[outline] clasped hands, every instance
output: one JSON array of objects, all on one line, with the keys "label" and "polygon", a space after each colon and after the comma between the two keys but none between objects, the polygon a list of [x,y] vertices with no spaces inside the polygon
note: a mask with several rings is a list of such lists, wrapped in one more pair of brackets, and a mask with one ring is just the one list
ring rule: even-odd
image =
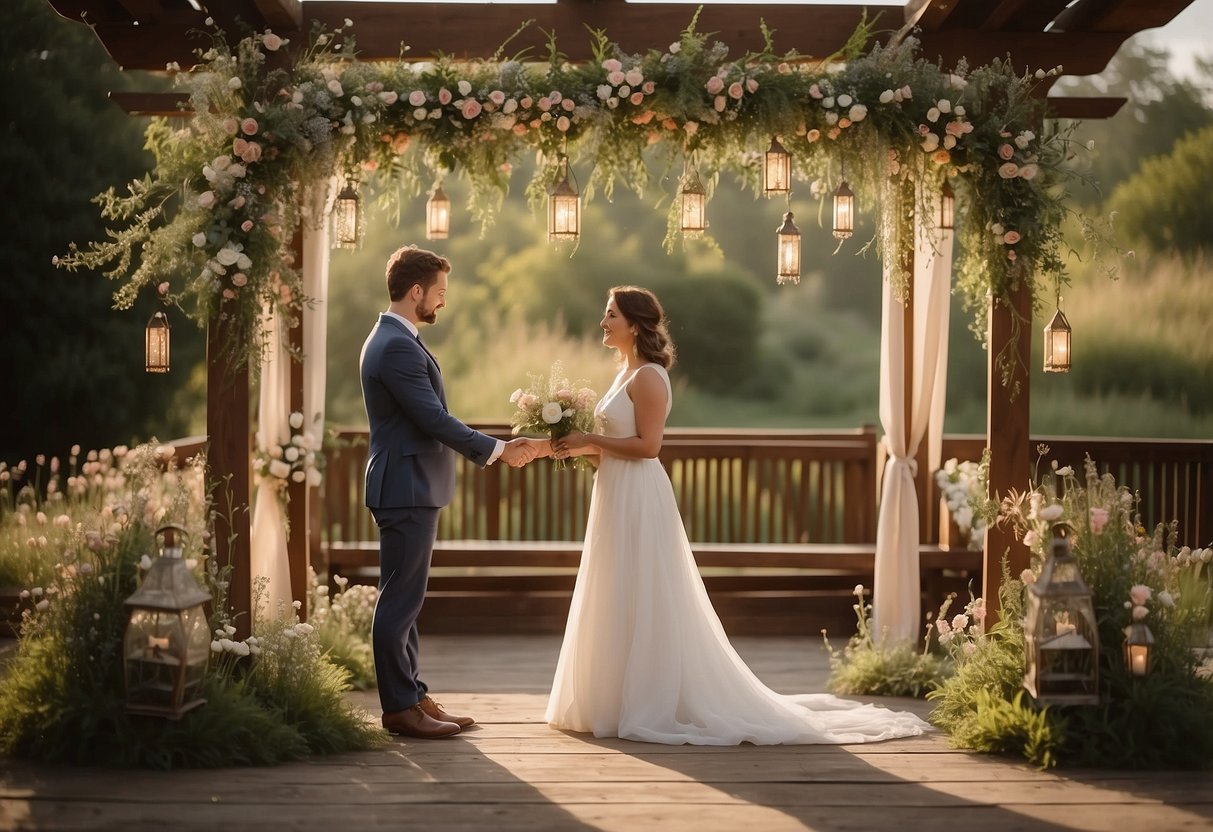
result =
[{"label": "clasped hands", "polygon": [[499,459],[512,467],[522,467],[539,457],[549,456],[559,459],[566,459],[574,455],[575,450],[585,445],[585,433],[574,431],[562,437],[549,440],[524,437],[519,437],[508,441]]}]

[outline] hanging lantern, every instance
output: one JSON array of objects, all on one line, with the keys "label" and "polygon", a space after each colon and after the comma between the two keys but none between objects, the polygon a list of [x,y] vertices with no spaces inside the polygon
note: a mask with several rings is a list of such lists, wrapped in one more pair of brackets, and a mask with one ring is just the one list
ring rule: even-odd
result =
[{"label": "hanging lantern", "polygon": [[1082,579],[1068,539],[1059,532],[1065,527],[1055,527],[1051,552],[1036,582],[1028,586],[1027,610],[1024,625],[1026,648],[1026,667],[1024,687],[1040,704],[1097,704],[1099,700],[1098,687],[1098,664],[1099,640],[1091,592]]},{"label": "hanging lantern", "polygon": [[1148,626],[1143,622],[1137,621],[1124,628],[1125,640],[1123,648],[1125,664],[1131,675],[1140,678],[1149,675],[1153,664],[1153,650],[1154,638]]},{"label": "hanging lantern", "polygon": [[580,232],[579,196],[574,183],[570,183],[570,172],[567,157],[561,157],[562,172],[561,177],[549,191],[548,234],[550,241],[578,240]]},{"label": "hanging lantern", "polygon": [[426,238],[430,240],[447,239],[449,235],[450,223],[450,202],[439,181],[435,186],[426,204]]},{"label": "hanging lantern", "polygon": [[833,237],[840,239],[845,239],[852,236],[854,229],[854,194],[844,178],[834,195],[834,206]]},{"label": "hanging lantern", "polygon": [[780,143],[776,137],[772,137],[771,144],[765,154],[763,171],[764,175],[763,182],[764,195],[769,198],[773,196],[790,194],[791,180],[791,155]]},{"label": "hanging lantern", "polygon": [[170,329],[167,317],[163,311],[157,311],[152,316],[145,329],[145,368],[147,373],[168,373],[170,369]]},{"label": "hanging lantern", "polygon": [[705,210],[706,192],[700,180],[697,170],[690,168],[684,179],[680,194],[681,208],[681,220],[680,229],[684,237],[700,237],[706,228]]},{"label": "hanging lantern", "polygon": [[949,183],[946,180],[942,185],[940,197],[940,207],[938,225],[939,230],[955,230],[954,214],[955,196],[954,191]]},{"label": "hanging lantern", "polygon": [[1044,329],[1044,372],[1067,373],[1071,368],[1071,338],[1072,330],[1059,306],[1051,321]]},{"label": "hanging lantern", "polygon": [[800,280],[800,253],[801,235],[798,228],[793,221],[793,213],[789,210],[784,216],[782,225],[777,229],[778,253],[777,283],[781,285],[789,283],[798,284]]},{"label": "hanging lantern", "polygon": [[333,248],[352,249],[356,248],[360,237],[361,212],[359,195],[351,183],[347,181],[346,185],[337,197],[333,210]]},{"label": "hanging lantern", "polygon": [[185,528],[167,524],[156,531],[156,537],[161,540],[160,557],[153,562],[138,590],[124,601],[130,615],[124,637],[123,654],[127,712],[178,719],[189,710],[206,702],[197,697],[206,669],[210,648],[210,633],[204,605],[212,596],[197,585],[190,568],[182,557]]}]

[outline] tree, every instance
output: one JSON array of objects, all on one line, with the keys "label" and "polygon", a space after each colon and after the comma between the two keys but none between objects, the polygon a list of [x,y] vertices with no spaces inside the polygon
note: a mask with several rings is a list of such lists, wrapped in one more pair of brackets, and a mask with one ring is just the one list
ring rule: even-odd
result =
[{"label": "tree", "polygon": [[6,115],[0,147],[0,188],[7,197],[0,205],[0,226],[7,230],[0,247],[7,274],[0,283],[0,352],[4,357],[2,383],[10,402],[0,415],[0,459],[14,460],[37,452],[58,453],[75,442],[87,447],[110,446],[156,430],[167,438],[180,430],[185,418],[165,413],[175,385],[198,356],[201,337],[185,325],[173,329],[174,371],[169,377],[148,377],[142,369],[142,330],[154,307],[151,298],[130,313],[112,311],[111,284],[100,274],[66,274],[53,267],[52,256],[66,252],[69,242],[103,238],[105,229],[90,198],[100,191],[144,174],[152,159],[142,149],[142,124],[106,100],[107,92],[130,85],[87,28],[61,19],[41,0],[18,0],[0,5],[0,26],[6,34],[0,49],[0,60],[7,83],[0,87],[0,107]]},{"label": "tree", "polygon": [[1213,125],[1179,140],[1170,154],[1145,160],[1136,174],[1118,186],[1109,201],[1110,210],[1116,213],[1116,222],[1121,234],[1156,253],[1175,252],[1186,257],[1211,251],[1210,231],[1213,227],[1213,206],[1208,197],[1213,191]]}]

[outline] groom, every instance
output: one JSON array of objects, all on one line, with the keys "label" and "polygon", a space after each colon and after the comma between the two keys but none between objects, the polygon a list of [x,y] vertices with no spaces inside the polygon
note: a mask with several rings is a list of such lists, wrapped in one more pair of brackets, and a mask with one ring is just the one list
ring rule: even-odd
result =
[{"label": "groom", "polygon": [[360,358],[361,382],[369,426],[369,445],[364,497],[380,531],[380,581],[372,634],[375,665],[385,729],[399,735],[423,738],[448,737],[475,723],[473,718],[449,715],[430,697],[418,674],[418,615],[423,603],[440,508],[448,504],[454,494],[455,450],[482,467],[499,459],[516,468],[535,458],[536,446],[522,438],[507,443],[471,429],[448,413],[440,366],[419,339],[418,324],[435,322],[437,311],[444,307],[451,262],[435,253],[410,246],[397,250],[387,263],[386,276],[390,304],[365,341]]}]

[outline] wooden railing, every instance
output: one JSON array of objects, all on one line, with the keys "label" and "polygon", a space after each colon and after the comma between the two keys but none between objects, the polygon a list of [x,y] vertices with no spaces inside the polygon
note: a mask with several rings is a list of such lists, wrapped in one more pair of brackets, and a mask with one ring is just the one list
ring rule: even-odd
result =
[{"label": "wooden railing", "polygon": [[[846,431],[728,431],[670,429],[659,458],[669,474],[691,541],[720,543],[849,543],[874,541],[876,525],[876,436],[873,428]],[[458,456],[456,496],[441,518],[438,538],[466,540],[577,540],[583,537],[592,479],[586,471],[556,470],[546,462],[515,470],[501,464],[482,469]],[[366,461],[366,431],[340,430],[337,447],[326,453],[324,517],[325,542],[375,540],[377,536],[369,513],[363,506],[363,477]],[[508,438],[507,428],[499,425],[481,425],[485,433]]]},{"label": "wooden railing", "polygon": [[[1050,460],[1057,460],[1059,466],[1072,466],[1081,480],[1086,457],[1090,456],[1100,474],[1111,473],[1119,484],[1136,492],[1140,498],[1139,509],[1143,525],[1150,531],[1160,522],[1178,521],[1178,545],[1207,546],[1213,541],[1213,441],[1197,440],[1167,440],[1043,436],[1032,438],[1033,448],[1041,444],[1049,446],[1049,452],[1042,464],[1047,466]],[[943,459],[979,460],[985,444],[984,436],[945,436],[942,448]]]}]

